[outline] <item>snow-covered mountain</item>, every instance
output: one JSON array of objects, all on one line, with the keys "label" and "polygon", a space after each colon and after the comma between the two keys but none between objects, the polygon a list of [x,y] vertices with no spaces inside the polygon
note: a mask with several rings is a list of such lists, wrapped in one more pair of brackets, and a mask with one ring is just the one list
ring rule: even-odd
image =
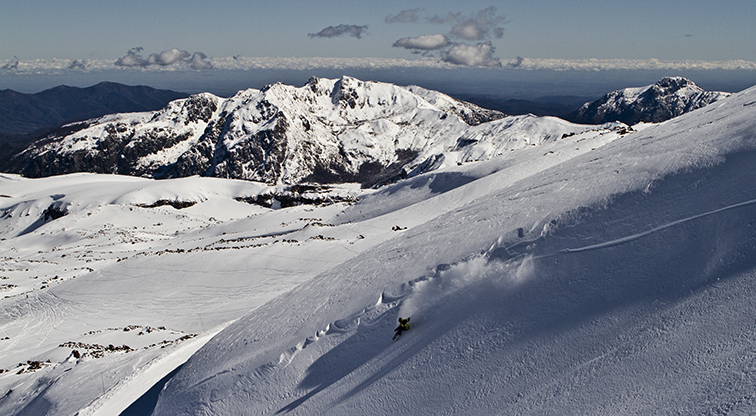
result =
[{"label": "snow-covered mountain", "polygon": [[[451,163],[377,189],[363,189],[357,184],[311,187],[203,177],[158,180],[120,175],[74,174],[35,179],[6,174],[0,176],[0,415],[155,415],[292,414],[297,415],[582,414],[753,414],[756,409],[756,331],[756,183],[751,170],[756,160],[756,86],[669,121],[614,130],[567,135],[473,163]],[[398,317],[411,317],[411,328],[396,343],[390,340]],[[288,206],[269,196],[283,193],[312,203]],[[484,139],[507,141],[504,118],[499,132]],[[485,123],[465,131],[466,140],[474,141]],[[543,128],[543,122],[526,118],[532,129]]]},{"label": "snow-covered mountain", "polygon": [[643,87],[621,89],[608,93],[596,101],[586,103],[568,118],[578,123],[598,124],[615,121],[633,125],[641,121],[658,123],[705,106],[730,95],[724,92],[709,92],[704,90],[690,80],[679,76],[663,78],[654,84]]},{"label": "snow-covered mountain", "polygon": [[348,77],[335,80],[313,78],[303,88],[275,84],[260,90],[248,89],[226,100],[206,93],[175,101],[162,110],[155,112],[111,115],[64,127],[58,132],[29,148],[15,160],[15,171],[31,178],[78,172],[112,173],[157,178],[171,178],[197,175],[260,181],[270,184],[327,183],[357,182],[369,185],[407,176],[444,165],[484,160],[501,153],[559,139],[563,136],[592,131],[597,134],[612,126],[597,127],[571,124],[554,118],[538,118],[531,116],[506,117],[500,113],[457,100],[443,94],[414,86],[405,88],[386,83],[366,82]]}]

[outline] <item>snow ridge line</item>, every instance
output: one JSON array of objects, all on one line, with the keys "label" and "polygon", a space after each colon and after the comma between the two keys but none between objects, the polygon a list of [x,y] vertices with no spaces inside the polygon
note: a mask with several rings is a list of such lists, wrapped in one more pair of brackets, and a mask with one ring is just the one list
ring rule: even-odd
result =
[{"label": "snow ridge line", "polygon": [[[125,410],[167,374],[186,362],[191,356],[218,333],[235,321],[231,321],[223,324],[192,340],[174,346],[170,350],[152,359],[131,374],[110,387],[105,393],[99,396],[77,412],[77,416],[90,416],[118,414]],[[141,392],[134,397],[135,385]]]}]

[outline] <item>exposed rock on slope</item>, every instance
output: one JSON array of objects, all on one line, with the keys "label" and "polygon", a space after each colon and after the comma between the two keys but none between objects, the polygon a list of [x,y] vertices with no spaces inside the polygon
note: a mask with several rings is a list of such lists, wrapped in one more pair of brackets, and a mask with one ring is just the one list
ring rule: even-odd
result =
[{"label": "exposed rock on slope", "polygon": [[598,124],[615,121],[619,121],[629,125],[635,124],[641,121],[652,122],[661,122],[705,106],[731,94],[723,92],[707,92],[691,81],[682,77],[665,77],[652,85],[635,88],[627,88],[614,91],[593,102],[586,103],[570,117],[573,122],[582,123]]}]

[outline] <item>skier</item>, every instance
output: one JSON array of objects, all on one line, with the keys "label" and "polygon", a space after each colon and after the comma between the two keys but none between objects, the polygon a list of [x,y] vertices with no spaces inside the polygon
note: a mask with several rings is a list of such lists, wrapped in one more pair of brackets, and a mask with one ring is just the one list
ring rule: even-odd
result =
[{"label": "skier", "polygon": [[395,334],[393,338],[393,341],[397,341],[398,339],[401,335],[403,331],[407,331],[411,328],[409,324],[410,318],[404,319],[400,317],[399,316],[398,322],[399,320],[399,325],[395,330]]}]

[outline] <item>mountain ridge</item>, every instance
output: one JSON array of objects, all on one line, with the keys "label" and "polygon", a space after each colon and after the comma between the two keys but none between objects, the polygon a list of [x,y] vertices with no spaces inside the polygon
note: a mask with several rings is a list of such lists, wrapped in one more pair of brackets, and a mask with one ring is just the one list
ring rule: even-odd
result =
[{"label": "mountain ridge", "polygon": [[29,134],[41,129],[50,128],[75,121],[79,121],[112,113],[142,111],[148,111],[161,108],[170,101],[188,96],[188,94],[167,90],[161,90],[146,86],[129,86],[114,82],[104,81],[92,86],[83,88],[61,85],[33,94],[27,94],[8,89],[0,91],[0,134],[11,135]]},{"label": "mountain ridge", "polygon": [[102,173],[115,173],[156,178],[170,178],[197,175],[252,180],[273,184],[357,182],[370,186],[447,165],[487,159],[501,153],[560,139],[565,136],[616,127],[576,125],[553,117],[510,116],[416,86],[402,87],[391,84],[360,80],[345,76],[340,79],[321,79],[313,77],[305,86],[297,87],[276,83],[259,90],[247,89],[225,99],[206,93],[175,101],[155,112],[110,115],[67,126],[28,148],[12,161],[11,170],[32,178],[83,171]]},{"label": "mountain ridge", "polygon": [[617,121],[630,125],[643,121],[655,123],[662,122],[694,110],[731,95],[730,93],[713,91],[706,91],[687,78],[676,76],[662,78],[653,84],[642,87],[625,88],[608,93],[595,101],[586,103],[565,118],[577,123],[599,124],[608,122]]}]

